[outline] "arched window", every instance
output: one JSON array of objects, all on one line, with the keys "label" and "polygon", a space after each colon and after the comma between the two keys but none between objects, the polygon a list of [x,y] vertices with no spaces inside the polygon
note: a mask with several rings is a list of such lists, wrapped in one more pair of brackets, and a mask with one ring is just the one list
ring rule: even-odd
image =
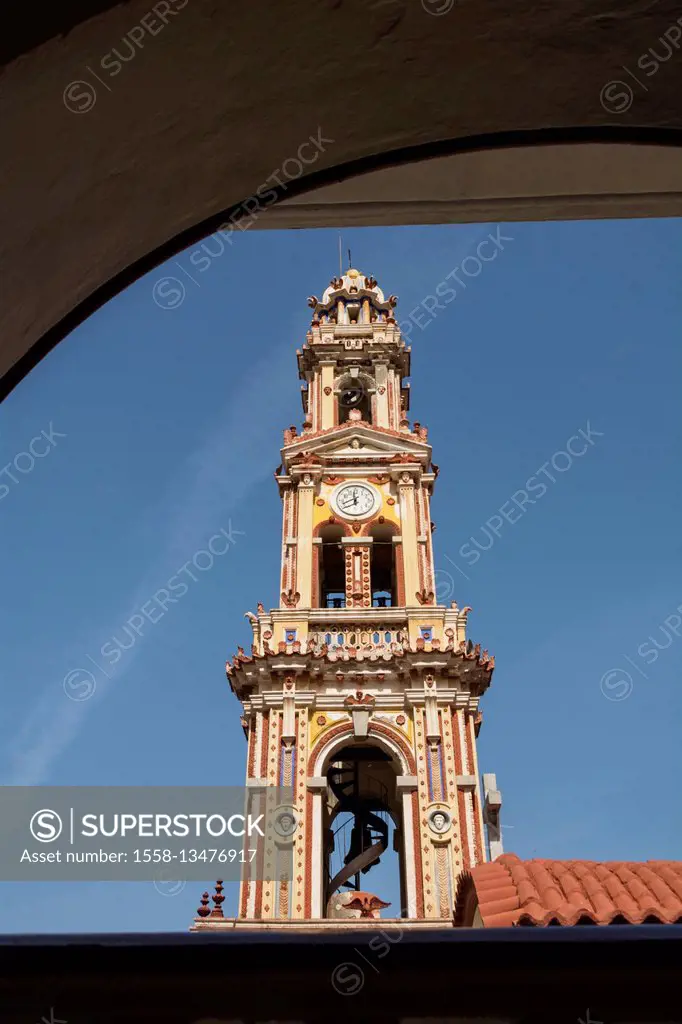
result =
[{"label": "arched window", "polygon": [[398,603],[398,595],[395,545],[393,541],[394,528],[388,524],[376,524],[369,528],[368,535],[373,539],[370,548],[370,573],[372,600],[373,607],[392,607]]},{"label": "arched window", "polygon": [[318,546],[319,584],[319,593],[318,606],[325,608],[345,608],[345,577],[344,554],[342,539],[344,532],[342,525],[330,524],[320,530],[319,537],[321,542]]}]

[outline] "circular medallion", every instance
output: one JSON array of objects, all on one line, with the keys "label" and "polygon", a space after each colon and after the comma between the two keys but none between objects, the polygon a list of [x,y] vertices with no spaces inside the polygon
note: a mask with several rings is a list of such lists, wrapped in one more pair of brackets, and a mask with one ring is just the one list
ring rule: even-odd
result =
[{"label": "circular medallion", "polygon": [[289,807],[282,807],[277,811],[274,821],[274,829],[278,836],[287,839],[292,838],[298,826],[298,822],[293,808]]},{"label": "circular medallion", "polygon": [[450,814],[446,809],[440,806],[435,806],[428,815],[428,825],[432,832],[439,836],[445,835],[448,831],[451,825],[452,821]]}]

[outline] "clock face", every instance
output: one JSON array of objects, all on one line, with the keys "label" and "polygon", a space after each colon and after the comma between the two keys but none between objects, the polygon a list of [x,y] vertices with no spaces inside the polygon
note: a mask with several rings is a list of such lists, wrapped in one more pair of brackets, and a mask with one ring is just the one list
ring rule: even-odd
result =
[{"label": "clock face", "polygon": [[336,492],[333,502],[337,512],[344,517],[367,517],[374,513],[380,504],[380,498],[373,488],[361,483],[349,483],[340,487]]}]

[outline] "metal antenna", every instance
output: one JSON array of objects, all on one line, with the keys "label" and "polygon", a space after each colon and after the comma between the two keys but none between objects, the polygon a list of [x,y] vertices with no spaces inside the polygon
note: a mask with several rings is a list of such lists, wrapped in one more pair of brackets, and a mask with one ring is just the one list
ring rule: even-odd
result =
[{"label": "metal antenna", "polygon": [[339,233],[339,276],[341,277],[343,276],[342,263],[342,237]]}]

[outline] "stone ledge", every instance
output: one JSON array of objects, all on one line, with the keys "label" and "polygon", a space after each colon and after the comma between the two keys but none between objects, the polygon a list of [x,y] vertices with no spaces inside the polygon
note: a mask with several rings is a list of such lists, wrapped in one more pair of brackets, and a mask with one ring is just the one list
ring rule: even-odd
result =
[{"label": "stone ledge", "polygon": [[240,930],[247,931],[279,931],[283,932],[301,931],[308,932],[313,931],[338,932],[364,930],[388,930],[431,931],[435,929],[452,929],[454,925],[453,919],[421,919],[383,918],[365,919],[360,918],[334,919],[265,920],[259,919],[218,918],[195,918],[189,930],[194,932]]}]

